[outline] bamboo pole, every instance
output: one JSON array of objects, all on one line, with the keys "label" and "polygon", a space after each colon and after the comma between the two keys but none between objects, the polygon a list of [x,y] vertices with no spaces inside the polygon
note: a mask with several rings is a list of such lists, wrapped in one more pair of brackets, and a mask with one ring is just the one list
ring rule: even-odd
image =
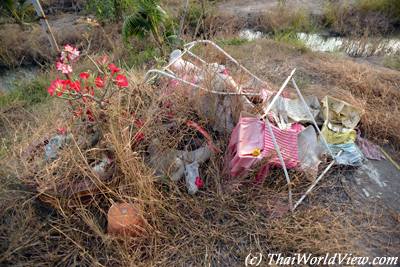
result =
[{"label": "bamboo pole", "polygon": [[39,0],[31,0],[32,3],[38,16],[40,19],[40,23],[43,29],[46,33],[48,37],[53,50],[57,53],[61,52],[60,51],[57,43],[53,33],[46,17],[42,7]]}]

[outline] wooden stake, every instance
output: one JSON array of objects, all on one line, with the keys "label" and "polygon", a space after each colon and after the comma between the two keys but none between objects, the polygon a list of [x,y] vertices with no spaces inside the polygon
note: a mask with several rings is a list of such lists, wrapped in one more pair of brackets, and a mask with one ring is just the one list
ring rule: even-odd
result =
[{"label": "wooden stake", "polygon": [[38,16],[40,19],[40,23],[43,29],[46,33],[48,37],[51,44],[53,50],[57,53],[61,52],[60,51],[57,43],[50,26],[48,22],[46,17],[39,0],[31,0],[32,3]]}]

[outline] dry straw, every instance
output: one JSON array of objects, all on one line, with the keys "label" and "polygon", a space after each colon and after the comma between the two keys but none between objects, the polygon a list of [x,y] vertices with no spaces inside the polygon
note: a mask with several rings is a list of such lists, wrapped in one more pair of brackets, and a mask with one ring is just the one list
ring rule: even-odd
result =
[{"label": "dry straw", "polygon": [[[107,118],[99,127],[102,138],[95,148],[86,148],[78,141],[83,132],[73,123],[62,117],[64,107],[57,102],[42,108],[48,111],[28,122],[8,123],[16,134],[10,154],[2,161],[0,195],[0,265],[43,266],[224,266],[242,266],[246,255],[251,252],[280,252],[287,256],[304,252],[321,255],[327,252],[349,252],[355,255],[371,255],[375,253],[395,254],[399,247],[399,213],[390,215],[379,206],[357,206],[352,200],[356,199],[351,191],[346,191],[340,182],[343,175],[338,168],[310,195],[305,204],[292,214],[287,211],[287,189],[283,173],[273,169],[262,186],[253,186],[251,175],[241,181],[227,181],[223,175],[223,155],[214,154],[209,161],[201,166],[201,173],[206,187],[194,196],[187,195],[184,181],[173,182],[167,177],[156,177],[154,170],[147,164],[149,156],[148,150],[151,140],[157,139],[160,152],[178,148],[199,134],[184,125],[187,120],[196,121],[210,132],[216,145],[224,151],[227,144],[227,137],[212,131],[209,120],[196,112],[196,103],[188,101],[180,94],[163,94],[159,88],[166,88],[165,80],[153,85],[141,84],[131,75],[129,90],[114,95],[107,111]],[[345,72],[328,60],[320,66],[329,81],[339,76],[341,86],[349,89],[357,102],[366,103],[362,126],[367,133],[374,132],[377,137],[399,139],[398,132],[390,129],[384,122],[396,123],[398,91],[392,91],[395,82],[389,80],[391,73],[375,77],[367,68],[365,73],[351,64],[349,72]],[[112,203],[122,201],[137,203],[146,222],[144,235],[136,237],[114,237],[107,234],[107,212]],[[67,123],[74,140],[62,150],[58,159],[49,164],[44,162],[41,138],[52,134],[60,122]],[[91,164],[99,160],[104,152],[112,154],[116,164],[112,180],[101,180],[91,169]],[[73,191],[76,182],[92,181],[90,194],[78,197],[60,193]],[[298,197],[309,183],[303,174],[293,172],[294,195]],[[134,125],[133,119],[141,119],[144,124],[139,127]],[[167,121],[177,127],[168,130],[164,127]],[[168,101],[173,101],[173,110],[166,108]],[[138,143],[138,133],[144,134],[144,140]],[[36,141],[37,146],[27,151],[27,147]],[[307,68],[315,68],[314,63],[307,63]],[[379,252],[374,252],[370,248],[379,248]],[[46,195],[51,201],[43,202]]]}]

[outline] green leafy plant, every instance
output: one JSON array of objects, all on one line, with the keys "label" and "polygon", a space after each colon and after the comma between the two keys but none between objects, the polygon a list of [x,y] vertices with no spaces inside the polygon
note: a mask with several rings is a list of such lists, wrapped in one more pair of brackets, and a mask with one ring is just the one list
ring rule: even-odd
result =
[{"label": "green leafy plant", "polygon": [[136,0],[91,0],[87,1],[86,8],[87,11],[94,14],[98,20],[105,22],[107,21],[111,21],[113,22],[122,20],[123,16],[126,12],[130,12],[135,4]]},{"label": "green leafy plant", "polygon": [[150,34],[152,36],[163,55],[165,54],[164,49],[164,44],[173,42],[174,36],[173,23],[166,12],[161,7],[159,4],[159,0],[138,0],[134,10],[130,15],[125,18],[122,31],[124,42],[128,42],[129,37],[134,36],[140,38],[144,38]]},{"label": "green leafy plant", "polygon": [[23,24],[34,19],[34,9],[30,1],[22,0],[3,0],[1,1],[0,2],[0,7],[5,11],[6,15],[7,15],[13,18],[17,23],[22,24]]},{"label": "green leafy plant", "polygon": [[292,31],[286,31],[288,32],[283,32],[275,33],[274,36],[274,40],[277,40],[275,41],[286,43],[295,48],[302,53],[305,53],[309,51],[309,49],[302,40],[299,39],[296,32]]}]

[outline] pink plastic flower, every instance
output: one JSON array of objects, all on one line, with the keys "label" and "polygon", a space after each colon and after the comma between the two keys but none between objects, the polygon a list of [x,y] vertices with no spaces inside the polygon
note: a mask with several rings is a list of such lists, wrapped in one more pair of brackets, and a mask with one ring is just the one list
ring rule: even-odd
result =
[{"label": "pink plastic flower", "polygon": [[83,72],[79,74],[79,77],[84,80],[88,79],[90,75],[88,72]]},{"label": "pink plastic flower", "polygon": [[118,87],[128,87],[128,81],[126,77],[126,76],[119,74],[118,76],[117,74],[115,81]]},{"label": "pink plastic flower", "polygon": [[56,64],[56,68],[57,70],[62,72],[63,74],[67,74],[72,73],[72,69],[71,65],[62,63],[63,62],[57,61]]},{"label": "pink plastic flower", "polygon": [[121,70],[114,64],[112,63],[108,65],[109,70],[110,68],[111,74],[111,75],[115,75],[114,74],[119,72]]},{"label": "pink plastic flower", "polygon": [[98,76],[95,80],[95,85],[99,88],[103,88],[105,86],[105,82],[103,78],[99,77]]},{"label": "pink plastic flower", "polygon": [[64,91],[66,86],[65,85],[65,81],[62,80],[57,78],[51,83],[47,90],[51,97],[52,95],[53,97],[54,93],[57,93],[58,96],[60,96],[62,95]]},{"label": "pink plastic flower", "polygon": [[68,44],[66,45],[65,45],[62,53],[61,54],[61,58],[64,62],[67,58],[70,61],[75,61],[79,58],[80,52],[78,49]]},{"label": "pink plastic flower", "polygon": [[64,46],[64,51],[69,52],[73,51],[74,49],[74,47],[68,44]]}]

